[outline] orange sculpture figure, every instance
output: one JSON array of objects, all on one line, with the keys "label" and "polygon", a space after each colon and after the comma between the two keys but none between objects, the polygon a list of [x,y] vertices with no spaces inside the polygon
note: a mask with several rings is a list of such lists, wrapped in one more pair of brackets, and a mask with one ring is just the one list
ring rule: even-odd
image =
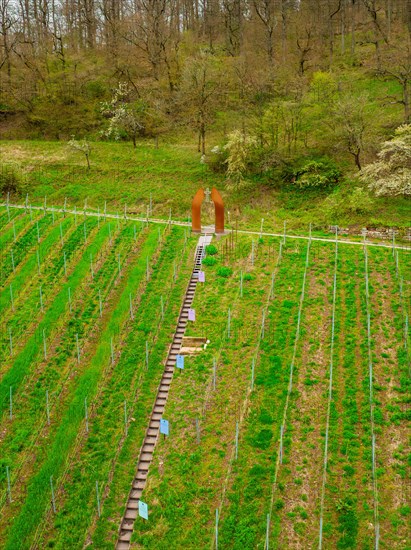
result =
[{"label": "orange sculpture figure", "polygon": [[[224,204],[221,196],[217,189],[213,187],[211,193],[211,199],[214,203],[215,211],[215,234],[224,234]],[[205,196],[204,190],[201,187],[194,196],[192,203],[192,232],[197,233],[201,233],[201,206]],[[209,196],[210,194],[209,190],[207,188],[207,196]]]},{"label": "orange sculpture figure", "polygon": [[224,203],[220,194],[214,186],[211,192],[211,197],[214,203],[215,209],[215,234],[224,234]]},{"label": "orange sculpture figure", "polygon": [[204,199],[205,195],[204,191],[201,187],[196,193],[192,202],[192,232],[197,233],[201,233],[201,205]]}]

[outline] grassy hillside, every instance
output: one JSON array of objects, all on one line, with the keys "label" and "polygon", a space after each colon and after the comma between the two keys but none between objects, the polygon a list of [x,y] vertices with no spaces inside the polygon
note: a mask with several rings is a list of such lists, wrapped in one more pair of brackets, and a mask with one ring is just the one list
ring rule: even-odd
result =
[{"label": "grassy hillside", "polygon": [[152,203],[152,217],[168,218],[170,211],[173,218],[187,220],[191,215],[191,199],[198,188],[216,186],[222,194],[226,205],[226,224],[233,227],[238,223],[241,228],[259,229],[263,217],[265,230],[283,231],[284,220],[290,230],[306,231],[310,222],[314,229],[325,230],[331,223],[345,227],[350,226],[359,233],[362,227],[408,227],[410,223],[409,201],[404,198],[374,198],[363,212],[360,205],[353,205],[350,193],[353,185],[348,179],[333,191],[300,190],[286,185],[276,176],[250,179],[248,183],[238,190],[227,184],[223,174],[212,171],[209,166],[200,162],[199,155],[190,144],[184,142],[174,143],[161,143],[157,150],[151,141],[140,141],[135,151],[129,143],[92,142],[91,167],[89,171],[83,154],[70,150],[66,144],[61,142],[26,141],[1,141],[1,156],[3,163],[3,175],[12,171],[18,180],[20,192],[11,196],[9,200],[22,203],[28,193],[30,203],[40,205],[46,196],[48,205],[63,205],[67,196],[68,206],[83,209],[85,200],[90,209],[103,208],[106,200],[108,211],[123,211],[126,204],[127,212],[145,216],[151,199]]}]

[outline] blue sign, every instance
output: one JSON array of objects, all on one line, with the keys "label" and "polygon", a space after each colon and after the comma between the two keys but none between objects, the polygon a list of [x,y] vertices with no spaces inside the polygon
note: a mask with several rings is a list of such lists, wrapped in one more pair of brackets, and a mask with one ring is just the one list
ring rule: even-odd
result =
[{"label": "blue sign", "polygon": [[139,516],[147,520],[148,520],[148,505],[144,502],[140,500],[139,499],[138,506]]},{"label": "blue sign", "polygon": [[178,354],[176,358],[176,367],[180,369],[184,369],[184,356]]},{"label": "blue sign", "polygon": [[168,420],[162,419],[160,419],[160,433],[168,436],[169,434],[169,424]]}]

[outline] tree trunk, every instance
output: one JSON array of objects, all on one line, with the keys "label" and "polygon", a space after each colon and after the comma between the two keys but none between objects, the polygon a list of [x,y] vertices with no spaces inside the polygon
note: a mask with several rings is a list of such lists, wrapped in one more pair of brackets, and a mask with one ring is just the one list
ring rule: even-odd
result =
[{"label": "tree trunk", "polygon": [[201,127],[201,151],[202,155],[205,155],[205,140],[206,130],[204,122],[202,122]]},{"label": "tree trunk", "polygon": [[350,153],[354,156],[355,163],[359,171],[363,170],[362,169],[361,163],[360,161],[360,157],[361,151],[359,150],[355,152]]}]

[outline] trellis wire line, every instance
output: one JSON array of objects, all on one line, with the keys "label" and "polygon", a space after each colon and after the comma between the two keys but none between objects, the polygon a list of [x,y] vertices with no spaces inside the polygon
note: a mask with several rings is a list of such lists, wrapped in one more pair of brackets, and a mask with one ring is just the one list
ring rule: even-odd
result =
[{"label": "trellis wire line", "polygon": [[[292,387],[293,373],[300,333],[301,316],[305,294],[306,279],[308,270],[311,242],[309,239],[307,246],[306,258],[299,305],[298,316],[292,359],[290,367],[290,375],[286,401],[284,408],[282,424],[283,430],[284,432]],[[270,506],[270,516],[272,515],[274,496],[280,464],[280,454],[278,451],[272,488]]]},{"label": "trellis wire line", "polygon": [[[35,536],[35,541],[39,535],[40,532],[41,534],[41,528],[39,523]],[[65,479],[65,477],[67,474],[68,465],[66,468],[64,472],[61,477],[61,479]],[[153,336],[154,341],[155,339],[157,334],[160,326],[158,323],[157,327],[156,332]],[[126,402],[124,403],[125,407],[125,415],[130,416],[127,412],[127,406]],[[178,266],[178,269],[180,269],[183,262],[183,260],[181,259]],[[170,297],[166,300],[165,305],[166,303],[167,306],[170,301]],[[173,286],[173,284],[171,284],[171,289]],[[132,417],[132,413],[131,411],[131,415]],[[125,435],[127,436],[127,432]]]},{"label": "trellis wire line", "polygon": [[[252,373],[250,385],[247,389],[241,413],[239,419],[236,424],[236,432],[235,445],[234,445],[227,470],[227,474],[223,485],[220,503],[220,512],[223,507],[227,486],[231,473],[233,462],[238,457],[238,440],[240,428],[245,417],[245,413],[250,395],[252,393],[254,384],[254,369],[257,359],[263,335],[263,324],[261,323],[256,346],[252,360]],[[275,279],[282,257],[282,243],[279,244],[279,252],[271,281],[271,283],[263,313],[268,312],[268,309],[270,302],[274,296],[274,291]],[[237,299],[239,294],[237,294],[236,301]]]},{"label": "trellis wire line", "polygon": [[327,413],[326,426],[324,450],[323,471],[321,492],[320,509],[319,543],[319,550],[322,550],[323,526],[324,504],[326,480],[327,475],[328,453],[329,430],[333,383],[333,362],[334,346],[335,324],[336,298],[337,275],[338,257],[338,244],[337,237],[336,235],[334,268],[333,289],[332,316],[331,331],[330,365],[329,372],[329,383],[328,398]]},{"label": "trellis wire line", "polygon": [[379,550],[379,518],[378,495],[378,489],[376,473],[375,448],[376,450],[375,439],[374,412],[373,393],[373,368],[371,342],[371,326],[370,315],[369,292],[368,263],[368,254],[367,247],[364,245],[365,278],[366,318],[367,316],[367,341],[368,357],[369,379],[369,393],[370,413],[371,433],[372,455],[372,469],[373,489],[374,511],[374,518],[375,550]]},{"label": "trellis wire line", "polygon": [[396,275],[398,282],[399,287],[400,301],[402,312],[404,319],[404,327],[403,331],[404,339],[404,347],[406,356],[406,360],[408,364],[408,375],[411,375],[411,361],[409,356],[408,341],[408,315],[406,310],[404,297],[403,290],[403,280],[401,275],[401,271],[398,254],[398,249],[395,252],[395,259]]},{"label": "trellis wire line", "polygon": [[[287,239],[296,239],[309,240],[330,243],[334,243],[334,238],[320,237],[311,237],[303,235],[296,235],[286,234]],[[170,220],[150,218],[150,222],[159,224],[168,225],[169,224],[186,227],[191,227],[191,222],[185,222],[177,220]],[[388,248],[392,249],[392,244],[366,242],[368,247]],[[339,241],[340,244],[346,244],[358,246],[363,246],[363,242],[341,239]],[[260,235],[259,231],[237,229],[237,232],[242,234],[251,235]],[[261,233],[262,236],[280,237],[284,237],[284,233],[266,232]],[[400,249],[411,253],[411,247],[395,244],[393,249]],[[137,221],[145,223],[146,219],[139,217],[132,217],[128,216],[128,220]],[[105,218],[117,219],[120,216],[117,214],[107,214],[105,211]],[[55,212],[64,212],[64,208],[58,207],[49,207],[49,211],[53,208]],[[24,205],[10,204],[10,208],[24,209]],[[99,216],[97,212],[88,211],[88,215],[96,217]],[[41,211],[42,207],[30,205],[30,208]],[[77,214],[76,210],[66,210],[65,212],[71,214]],[[0,206],[7,206],[3,201]]]}]

